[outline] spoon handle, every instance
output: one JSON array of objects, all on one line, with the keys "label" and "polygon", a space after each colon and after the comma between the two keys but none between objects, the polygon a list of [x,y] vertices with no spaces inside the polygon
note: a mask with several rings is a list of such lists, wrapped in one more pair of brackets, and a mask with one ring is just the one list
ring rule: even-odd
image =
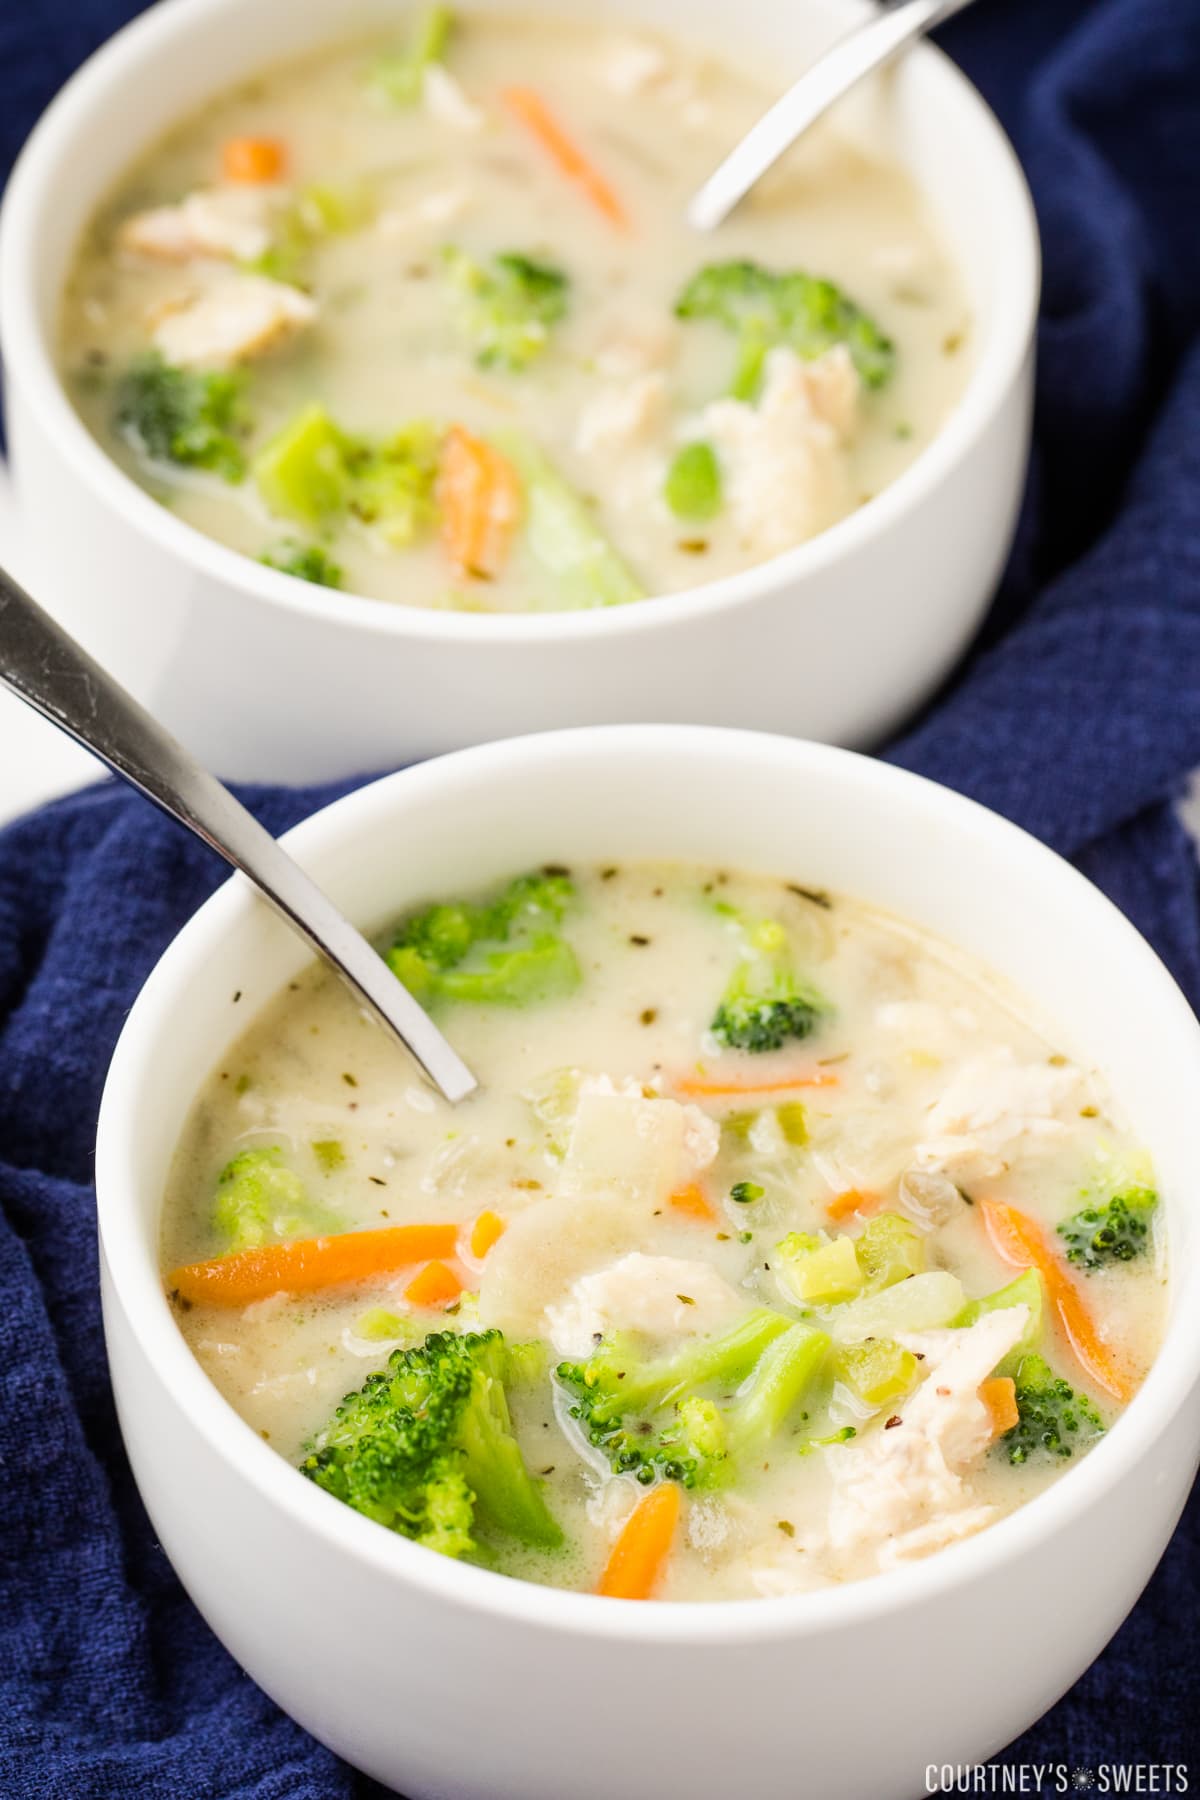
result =
[{"label": "spoon handle", "polygon": [[840,39],[811,66],[753,127],[694,196],[687,210],[688,223],[696,230],[707,231],[717,227],[781,155],[829,107],[861,79],[899,52],[911,39],[929,31],[968,4],[970,0],[900,0]]},{"label": "spoon handle", "polygon": [[271,904],[349,984],[356,994],[401,1041],[448,1100],[457,1101],[476,1088],[475,1079],[436,1027],[372,947],[252,815],[0,568],[0,682],[100,759],[244,874]]}]

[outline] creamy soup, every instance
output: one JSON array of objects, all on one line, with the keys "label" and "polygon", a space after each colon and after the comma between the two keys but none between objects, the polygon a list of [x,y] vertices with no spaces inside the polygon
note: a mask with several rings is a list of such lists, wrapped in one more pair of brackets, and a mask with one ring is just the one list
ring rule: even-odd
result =
[{"label": "creamy soup", "polygon": [[482,1085],[454,1109],[421,1084],[327,972],[305,973],[256,1018],[200,1094],[179,1147],[164,1213],[162,1263],[181,1331],[208,1375],[242,1417],[307,1478],[384,1526],[437,1550],[545,1584],[682,1601],[790,1594],[873,1575],[977,1532],[1060,1478],[1113,1423],[1155,1354],[1165,1313],[1166,1261],[1152,1174],[1095,1071],[1069,1060],[989,972],[892,917],[801,885],[675,865],[539,871],[470,903],[450,902],[409,917],[386,940],[393,969],[435,1012]]},{"label": "creamy soup", "polygon": [[849,514],[900,475],[957,401],[971,357],[968,308],[921,198],[904,172],[863,141],[819,127],[718,231],[701,238],[683,223],[686,200],[773,97],[781,72],[759,79],[679,42],[556,21],[432,14],[385,44],[347,46],[280,67],[181,123],[122,182],[87,230],[67,285],[60,329],[60,362],[84,419],[115,460],[182,519],[236,549],[311,581],[391,602],[472,610],[547,610],[618,604],[729,574],[771,557]]}]

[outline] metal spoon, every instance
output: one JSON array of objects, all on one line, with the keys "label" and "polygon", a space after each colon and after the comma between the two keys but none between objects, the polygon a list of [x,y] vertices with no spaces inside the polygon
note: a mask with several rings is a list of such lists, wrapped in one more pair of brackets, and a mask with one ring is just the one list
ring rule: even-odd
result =
[{"label": "metal spoon", "polygon": [[720,224],[794,141],[857,82],[896,55],[906,45],[961,10],[971,0],[899,0],[840,39],[810,67],[752,128],[690,201],[687,220],[697,231],[709,231]]},{"label": "metal spoon", "polygon": [[65,632],[0,567],[0,681],[186,827],[249,879],[261,894],[326,961],[410,1053],[447,1100],[457,1102],[478,1087],[476,1079],[375,950],[247,810]]}]

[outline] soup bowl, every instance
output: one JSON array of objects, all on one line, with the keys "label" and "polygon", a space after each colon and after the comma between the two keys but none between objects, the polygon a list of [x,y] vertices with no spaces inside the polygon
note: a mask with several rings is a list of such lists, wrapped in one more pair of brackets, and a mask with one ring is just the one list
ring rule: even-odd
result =
[{"label": "soup bowl", "polygon": [[[641,603],[595,611],[492,616],[439,612],[327,592],[241,556],[171,515],[112,462],[75,413],[53,359],[58,301],[80,231],[122,171],[173,122],[237,79],[329,40],[331,11],[321,0],[165,0],[115,37],[69,83],[33,134],[9,186],[0,227],[0,322],[13,476],[28,525],[34,571],[61,620],[222,774],[300,780],[362,770],[526,730],[647,718],[753,726],[857,744],[878,739],[936,687],[976,630],[1010,545],[1027,459],[1039,262],[1035,221],[1024,180],[1006,139],[976,92],[936,49],[917,47],[879,90],[877,113],[896,156],[922,189],[972,310],[972,367],[961,399],[929,446],[893,484],[824,534],[744,573]],[[679,33],[785,77],[863,13],[858,0],[812,0],[786,8],[771,0],[612,0],[605,17]],[[344,36],[395,20],[395,0],[354,0],[335,11]],[[590,17],[587,0],[541,0],[554,15]],[[479,10],[505,0],[469,0]]]},{"label": "soup bowl", "polygon": [[1058,857],[991,813],[926,781],[839,749],[716,728],[619,726],[535,736],[451,755],[360,789],[289,833],[287,845],[357,923],[372,930],[416,901],[473,889],[538,862],[676,858],[772,872],[864,898],[942,936],[1033,997],[1065,1050],[1107,1081],[1156,1166],[1168,1221],[1172,1282],[1165,1340],[1142,1388],[1098,1446],[1045,1492],[980,1534],[918,1563],[850,1585],[787,1598],[679,1605],[606,1599],[531,1585],[435,1555],[362,1518],[301,1478],[221,1398],[187,1348],[162,1287],[157,1236],[169,1164],[193,1097],[254,1012],[303,967],[306,951],[237,877],[201,908],[154,970],[123,1031],[104,1094],[97,1157],[103,1300],[112,1377],[129,1457],[157,1534],[196,1604],[235,1657],[271,1696],[335,1751],[415,1800],[648,1800],[666,1793],[718,1800],[741,1790],[768,1799],[891,1800],[929,1790],[929,1769],[986,1758],[1042,1713],[1087,1668],[1133,1604],[1168,1540],[1195,1472],[1200,1414],[1200,1270],[1191,1115],[1200,1078],[1200,1025],[1154,953],[1108,901]]}]

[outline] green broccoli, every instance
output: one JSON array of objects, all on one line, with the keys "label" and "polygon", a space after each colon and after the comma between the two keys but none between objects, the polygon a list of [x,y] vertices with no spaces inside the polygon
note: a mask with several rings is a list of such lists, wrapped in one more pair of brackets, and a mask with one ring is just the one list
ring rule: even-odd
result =
[{"label": "green broccoli", "polygon": [[669,1357],[648,1360],[635,1341],[620,1336],[604,1341],[585,1361],[560,1363],[556,1374],[570,1401],[569,1410],[590,1443],[601,1451],[616,1473],[630,1474],[645,1486],[660,1478],[674,1480],[689,1488],[713,1485],[735,1474],[739,1460],[761,1451],[782,1428],[825,1361],[830,1342],[823,1332],[762,1307],[719,1337],[697,1339]]},{"label": "green broccoli", "polygon": [[735,924],[742,937],[742,954],[726,987],[711,1026],[712,1033],[724,1046],[759,1053],[777,1050],[790,1039],[803,1039],[811,1034],[829,1008],[820,991],[799,977],[792,963],[786,930],[776,920],[754,921],[744,918],[736,909],[721,902],[716,909]]},{"label": "green broccoli", "polygon": [[295,540],[285,540],[271,550],[263,553],[259,559],[264,565],[307,582],[332,589],[341,589],[345,572],[320,546],[303,544]]},{"label": "green broccoli", "polygon": [[389,544],[402,548],[434,517],[434,498],[440,439],[434,427],[418,421],[379,443],[344,432],[318,404],[308,405],[275,435],[255,457],[252,472],[264,503],[273,514],[313,528],[335,524],[349,512],[376,529]]},{"label": "green broccoli", "polygon": [[497,253],[487,267],[460,249],[448,246],[442,253],[443,266],[455,301],[463,333],[473,346],[479,366],[520,372],[541,355],[548,343],[551,327],[563,318],[567,310],[568,278],[562,270],[518,252]]},{"label": "green broccoli", "polygon": [[409,43],[404,49],[378,58],[371,69],[371,80],[377,91],[393,104],[400,106],[414,106],[421,98],[426,71],[433,65],[443,63],[454,25],[454,15],[448,6],[434,5],[419,16]]},{"label": "green broccoli", "polygon": [[393,973],[423,1004],[438,1000],[519,1006],[573,991],[581,979],[578,960],[558,928],[576,893],[568,876],[553,870],[517,877],[492,901],[435,904],[414,915],[400,928],[386,956]]},{"label": "green broccoli", "polygon": [[1158,1203],[1157,1192],[1145,1186],[1123,1188],[1101,1204],[1090,1204],[1059,1224],[1056,1229],[1065,1242],[1067,1259],[1090,1273],[1113,1262],[1128,1262],[1145,1253],[1150,1246],[1151,1219]]},{"label": "green broccoli", "polygon": [[394,549],[409,545],[435,517],[435,492],[440,458],[441,434],[432,424],[418,420],[376,445],[359,439],[352,444],[347,455],[350,480],[349,507],[354,516],[375,528],[382,539]]},{"label": "green broccoli", "polygon": [[280,1147],[247,1148],[234,1156],[219,1173],[212,1219],[215,1230],[226,1240],[232,1252],[344,1229],[344,1223],[335,1211],[310,1199],[301,1177],[285,1165]]},{"label": "green broccoli", "polygon": [[240,442],[251,424],[243,403],[243,379],[238,373],[225,371],[195,372],[171,366],[156,353],[147,353],[131,363],[116,383],[113,420],[115,430],[141,457],[215,472],[231,484],[243,480],[246,460]]},{"label": "green broccoli", "polygon": [[358,1391],[347,1396],[311,1444],[300,1470],[319,1486],[374,1521],[450,1557],[489,1561],[491,1537],[512,1538],[536,1548],[553,1549],[562,1543],[562,1533],[526,1467],[512,1429],[505,1389],[511,1357],[500,1330],[477,1333],[435,1332],[416,1348],[394,1350],[385,1367],[369,1376]]},{"label": "green broccoli", "polygon": [[895,360],[894,344],[834,283],[800,272],[776,273],[746,259],[706,265],[687,284],[675,305],[676,316],[686,320],[709,319],[737,336],[737,365],[730,392],[740,400],[752,400],[758,394],[765,357],[770,349],[784,344],[805,360],[815,359],[838,343],[845,345],[865,386],[879,389],[892,377]]},{"label": "green broccoli", "polygon": [[1017,1424],[1002,1436],[997,1446],[1012,1464],[1022,1464],[1035,1457],[1069,1458],[1078,1450],[1085,1448],[1104,1432],[1104,1424],[1092,1401],[1059,1376],[1039,1354],[1023,1356],[1015,1375],[1015,1395],[1019,1415]]}]

